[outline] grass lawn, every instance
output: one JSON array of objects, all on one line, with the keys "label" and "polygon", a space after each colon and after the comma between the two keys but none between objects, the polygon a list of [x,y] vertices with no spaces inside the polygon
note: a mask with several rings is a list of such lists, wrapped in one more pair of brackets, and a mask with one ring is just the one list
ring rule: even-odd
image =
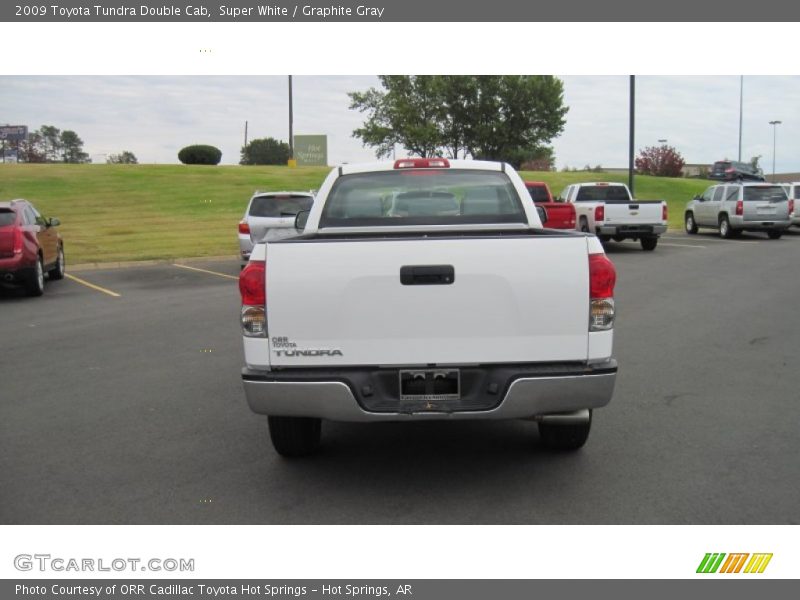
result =
[{"label": "grass lawn", "polygon": [[[31,200],[44,215],[59,217],[69,263],[104,262],[238,254],[237,224],[253,190],[317,190],[330,169],[324,168],[158,165],[122,165],[0,164],[0,200],[23,198]],[[669,202],[671,227],[682,226],[682,210],[686,202],[710,184],[706,180],[672,179],[637,176],[636,196],[641,199],[664,199]],[[626,182],[626,175],[581,172],[569,173],[522,173],[525,179],[546,181],[556,195],[569,183],[602,180]]]}]

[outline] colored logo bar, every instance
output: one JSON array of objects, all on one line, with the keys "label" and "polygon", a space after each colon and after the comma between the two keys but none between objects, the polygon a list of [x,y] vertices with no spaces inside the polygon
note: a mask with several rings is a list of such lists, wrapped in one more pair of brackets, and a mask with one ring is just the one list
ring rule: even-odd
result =
[{"label": "colored logo bar", "polygon": [[772,553],[756,553],[752,554],[746,553],[706,553],[696,570],[697,573],[710,573],[731,574],[743,572],[744,573],[763,573],[771,559],[773,555]]}]

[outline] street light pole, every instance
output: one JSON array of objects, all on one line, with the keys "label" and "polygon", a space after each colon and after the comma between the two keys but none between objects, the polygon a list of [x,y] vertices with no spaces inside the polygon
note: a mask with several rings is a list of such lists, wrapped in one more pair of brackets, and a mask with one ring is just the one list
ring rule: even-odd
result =
[{"label": "street light pole", "polygon": [[742,158],[742,134],[743,112],[743,74],[740,78],[740,95],[739,128],[738,161],[741,162]]},{"label": "street light pole", "polygon": [[634,141],[635,111],[635,76],[631,74],[630,78],[629,107],[630,111],[629,122],[629,181],[628,186],[632,196],[634,193]]},{"label": "street light pole", "polygon": [[773,120],[768,123],[773,126],[773,170],[772,168],[773,183],[775,182],[776,166],[776,134],[777,126],[783,122],[779,120]]}]

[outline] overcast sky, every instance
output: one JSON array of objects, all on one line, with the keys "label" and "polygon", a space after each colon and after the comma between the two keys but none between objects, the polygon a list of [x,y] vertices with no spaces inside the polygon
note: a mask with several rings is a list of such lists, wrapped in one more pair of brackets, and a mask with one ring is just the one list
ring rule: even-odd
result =
[{"label": "overcast sky", "polygon": [[[176,163],[179,148],[192,143],[208,143],[222,149],[222,163],[237,164],[244,135],[244,122],[249,121],[249,139],[266,136],[288,139],[287,77],[106,76],[90,77],[52,76],[0,76],[0,124],[27,125],[32,131],[44,124],[77,131],[95,162],[104,162],[104,155],[130,149],[142,163]],[[636,80],[636,148],[657,144],[660,138],[675,146],[689,163],[708,163],[721,159],[738,157],[739,77],[691,77],[639,76]],[[569,107],[565,131],[554,142],[558,168],[591,166],[620,167],[627,166],[628,130],[628,77],[617,76],[564,76],[565,102]],[[800,172],[800,77],[746,76],[744,82],[743,160],[759,154],[765,173],[772,170],[773,128],[767,122],[781,119],[777,132],[777,172]],[[377,78],[365,76],[295,76],[294,81],[294,134],[328,134],[329,164],[373,160],[374,154],[351,135],[362,122],[362,114],[349,110],[347,92],[378,86]]]}]

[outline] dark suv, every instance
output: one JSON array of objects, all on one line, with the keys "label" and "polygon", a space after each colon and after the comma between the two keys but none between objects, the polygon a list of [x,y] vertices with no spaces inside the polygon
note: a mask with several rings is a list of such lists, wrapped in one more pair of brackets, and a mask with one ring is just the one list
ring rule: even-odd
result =
[{"label": "dark suv", "polygon": [[0,283],[23,285],[30,296],[41,296],[44,290],[44,276],[47,271],[50,280],[62,279],[65,274],[65,263],[63,242],[57,228],[59,219],[43,217],[30,202],[23,200],[14,200],[9,202],[0,202]]},{"label": "dark suv", "polygon": [[709,174],[709,179],[724,181],[739,181],[744,180],[761,181],[765,181],[763,173],[761,169],[753,166],[753,164],[736,161],[729,161],[719,161],[715,162]]}]

